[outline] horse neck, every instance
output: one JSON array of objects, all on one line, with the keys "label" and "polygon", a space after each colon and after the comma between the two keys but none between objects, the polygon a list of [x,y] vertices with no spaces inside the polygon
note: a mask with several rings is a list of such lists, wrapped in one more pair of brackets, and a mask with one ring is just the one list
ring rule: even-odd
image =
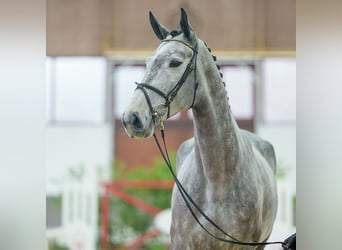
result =
[{"label": "horse neck", "polygon": [[196,144],[195,148],[198,160],[208,178],[219,182],[220,179],[227,180],[227,175],[233,175],[235,166],[239,156],[238,133],[238,127],[234,119],[229,106],[226,92],[216,65],[206,47],[203,45],[199,47],[198,66],[197,73],[200,77],[198,78],[199,90],[198,99],[193,107],[194,125],[194,129]]}]

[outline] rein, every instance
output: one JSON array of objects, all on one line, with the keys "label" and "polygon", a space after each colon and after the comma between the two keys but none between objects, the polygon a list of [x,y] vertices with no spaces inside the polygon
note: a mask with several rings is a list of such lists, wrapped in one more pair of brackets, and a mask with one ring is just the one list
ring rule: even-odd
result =
[{"label": "rein", "polygon": [[[191,197],[180,182],[175,173],[172,167],[167,148],[165,138],[165,131],[163,122],[160,115],[158,113],[153,107],[149,96],[146,89],[148,89],[163,97],[165,100],[164,106],[168,108],[167,117],[169,119],[170,111],[170,105],[190,73],[194,70],[194,74],[195,84],[193,100],[190,109],[194,104],[198,84],[196,80],[196,66],[198,50],[198,46],[197,42],[194,48],[189,44],[181,40],[171,39],[166,39],[161,41],[164,42],[176,41],[181,43],[193,50],[193,55],[183,74],[180,79],[170,91],[166,94],[162,91],[150,85],[143,83],[136,83],[138,89],[142,90],[148,104],[154,122],[156,125],[156,119],[159,118],[160,124],[160,131],[164,149],[162,147],[155,133],[153,133],[153,137],[162,157],[166,164],[185,203],[193,217],[200,227],[208,234],[215,239],[224,242],[232,244],[250,246],[256,246],[276,244],[281,244],[284,250],[293,250],[296,248],[292,248],[293,240],[295,245],[295,234],[291,236],[284,241],[268,242],[244,242],[235,238],[226,232],[206,215]],[[214,227],[230,239],[226,239],[215,235],[206,228],[195,213],[193,207]]]}]

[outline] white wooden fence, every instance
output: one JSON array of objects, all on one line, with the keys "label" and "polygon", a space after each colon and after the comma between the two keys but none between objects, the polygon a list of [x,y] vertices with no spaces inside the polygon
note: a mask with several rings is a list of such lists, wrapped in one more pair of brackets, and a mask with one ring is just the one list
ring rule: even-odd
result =
[{"label": "white wooden fence", "polygon": [[[91,180],[85,181],[71,181],[62,186],[62,224],[59,228],[51,230],[47,230],[47,237],[51,239],[55,239],[59,244],[67,246],[71,250],[95,250],[99,232],[97,223],[98,221],[98,184],[95,177]],[[294,217],[295,219],[295,208],[293,202],[295,195],[295,189],[290,182],[283,180],[278,180],[278,211],[276,221],[271,235],[268,241],[282,241],[295,232]],[[267,246],[266,249],[281,249],[280,246]],[[163,225],[163,227],[169,227],[169,225]]]},{"label": "white wooden fence", "polygon": [[48,240],[55,240],[58,244],[66,246],[71,250],[95,250],[98,236],[98,184],[95,177],[91,180],[85,181],[70,181],[62,186],[62,220],[61,225],[59,228],[47,230],[47,236]]}]

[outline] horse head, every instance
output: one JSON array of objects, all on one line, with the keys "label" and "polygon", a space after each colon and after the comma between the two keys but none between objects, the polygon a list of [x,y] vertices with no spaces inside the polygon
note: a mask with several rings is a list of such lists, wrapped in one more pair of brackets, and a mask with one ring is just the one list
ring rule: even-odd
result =
[{"label": "horse head", "polygon": [[196,74],[197,42],[197,38],[191,28],[185,11],[181,8],[180,29],[171,31],[158,22],[151,12],[149,14],[151,25],[156,36],[162,41],[154,53],[146,60],[146,72],[141,83],[136,83],[137,87],[133,96],[122,117],[122,122],[126,132],[130,136],[136,138],[144,138],[151,137],[154,132],[154,127],[175,114],[183,110],[189,109],[193,106],[195,99],[197,87]]}]

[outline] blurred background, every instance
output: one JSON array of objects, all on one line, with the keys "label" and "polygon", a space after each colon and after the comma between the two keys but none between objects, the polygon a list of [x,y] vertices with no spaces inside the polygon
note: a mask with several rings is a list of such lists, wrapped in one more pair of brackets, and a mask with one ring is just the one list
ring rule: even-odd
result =
[{"label": "blurred background", "polygon": [[[124,108],[135,88],[134,82],[142,80],[145,70],[145,60],[159,44],[149,24],[148,11],[152,11],[159,21],[170,29],[179,28],[180,7],[186,8],[191,25],[198,36],[207,43],[217,57],[229,96],[229,103],[240,127],[256,133],[273,144],[277,155],[279,206],[277,218],[270,240],[283,240],[296,230],[295,216],[296,198],[296,6],[295,0],[243,0],[154,1],[114,0],[46,0],[46,80],[47,84],[46,103],[46,210],[47,236],[50,249],[168,249],[169,237],[164,227],[168,222],[171,190],[169,185],[171,177],[163,163],[152,139],[135,141],[125,134],[120,121]],[[185,140],[193,136],[192,118],[190,110],[171,118],[166,124],[166,138],[173,161],[178,146]],[[277,245],[267,249],[280,249]]]}]

